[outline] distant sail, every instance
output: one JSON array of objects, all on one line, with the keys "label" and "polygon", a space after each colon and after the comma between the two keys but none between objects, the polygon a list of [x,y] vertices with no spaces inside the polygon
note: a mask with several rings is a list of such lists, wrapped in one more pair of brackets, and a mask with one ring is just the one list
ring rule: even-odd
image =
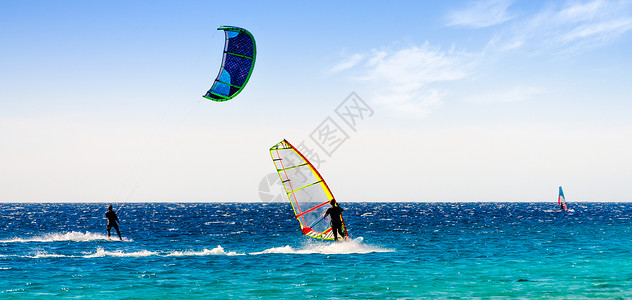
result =
[{"label": "distant sail", "polygon": [[209,91],[203,97],[215,101],[226,101],[231,99],[238,95],[243,89],[247,83],[253,71],[256,57],[256,46],[254,38],[250,32],[242,28],[231,26],[222,26],[217,30],[224,30],[226,38],[222,64],[218,75]]},{"label": "distant sail", "polygon": [[567,206],[566,202],[562,189],[561,185],[559,188],[558,204],[562,210],[567,210]]},{"label": "distant sail", "polygon": [[[335,239],[334,238],[330,222],[330,215],[326,219],[322,217],[330,206],[329,203],[334,198],[329,188],[322,177],[312,164],[293,146],[284,139],[270,149],[271,156],[292,206],[296,219],[299,221],[301,229],[304,234],[313,238],[331,240]],[[345,237],[349,236],[343,219],[342,226]]]}]

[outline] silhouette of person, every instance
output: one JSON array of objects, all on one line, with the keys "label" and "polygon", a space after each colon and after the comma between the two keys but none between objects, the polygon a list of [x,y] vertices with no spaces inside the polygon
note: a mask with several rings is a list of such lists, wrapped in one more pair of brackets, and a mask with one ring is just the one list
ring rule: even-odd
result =
[{"label": "silhouette of person", "polygon": [[120,240],[122,240],[121,234],[118,225],[119,220],[116,214],[117,213],[112,210],[113,209],[112,205],[109,205],[108,210],[105,214],[108,222],[107,225],[107,231],[108,237],[109,239],[111,235],[109,230],[113,227],[115,228]]},{"label": "silhouette of person", "polygon": [[334,240],[338,242],[338,232],[343,240],[345,235],[344,236],[342,229],[342,221],[341,214],[344,210],[339,206],[336,203],[335,199],[332,199],[330,202],[331,207],[327,210],[323,216],[324,219],[327,215],[331,215],[331,225],[334,236]]}]

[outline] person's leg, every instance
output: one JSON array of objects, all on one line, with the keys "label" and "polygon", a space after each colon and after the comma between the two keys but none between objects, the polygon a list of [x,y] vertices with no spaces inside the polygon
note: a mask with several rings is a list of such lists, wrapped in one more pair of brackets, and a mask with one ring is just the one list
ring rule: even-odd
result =
[{"label": "person's leg", "polygon": [[344,237],[345,237],[342,230],[342,226],[341,226],[337,228],[339,229],[338,230],[340,234],[342,240],[343,239],[344,241]]},{"label": "person's leg", "polygon": [[115,228],[120,240],[122,240],[121,234],[117,224],[114,224],[114,228]]},{"label": "person's leg", "polygon": [[110,237],[110,230],[112,226],[109,224],[107,226],[107,233],[109,239]]}]

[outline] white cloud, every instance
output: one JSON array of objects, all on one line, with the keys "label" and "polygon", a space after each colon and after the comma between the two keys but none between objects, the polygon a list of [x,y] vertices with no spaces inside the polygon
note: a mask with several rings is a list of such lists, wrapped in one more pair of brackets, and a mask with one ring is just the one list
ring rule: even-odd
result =
[{"label": "white cloud", "polygon": [[626,19],[618,19],[610,21],[605,21],[594,24],[589,24],[578,27],[560,37],[562,41],[571,42],[578,40],[603,40],[613,36],[617,36],[632,29],[632,18],[628,18]]},{"label": "white cloud", "polygon": [[511,14],[508,10],[512,3],[508,1],[488,1],[476,2],[466,9],[452,13],[450,25],[460,25],[472,27],[481,27],[507,23],[498,27],[495,34],[483,52],[473,54],[464,51],[446,50],[426,44],[406,48],[373,50],[372,52],[350,55],[331,70],[355,73],[355,80],[366,84],[371,100],[395,112],[421,117],[426,116],[446,99],[460,93],[467,94],[465,101],[482,104],[525,102],[541,95],[543,91],[521,78],[517,78],[520,82],[511,82],[511,78],[507,78],[507,85],[482,91],[468,92],[449,90],[456,83],[464,83],[468,79],[485,81],[489,71],[497,62],[499,52],[512,52],[519,55],[558,55],[572,53],[599,46],[631,30],[632,24],[631,1],[620,1],[593,0],[563,4],[551,3],[533,13]]},{"label": "white cloud", "polygon": [[592,2],[580,3],[574,3],[561,10],[558,15],[559,19],[570,22],[574,22],[580,20],[589,20],[595,17],[600,10],[607,9],[607,3],[601,0],[597,0]]},{"label": "white cloud", "polygon": [[346,70],[352,68],[358,64],[363,58],[363,56],[358,54],[353,54],[347,58],[331,68],[331,71],[336,72]]},{"label": "white cloud", "polygon": [[397,50],[373,50],[371,54],[362,56],[366,57],[363,63],[357,62],[358,66],[355,70],[359,75],[354,79],[367,84],[373,95],[373,99],[376,103],[384,106],[393,111],[422,117],[427,115],[432,107],[439,105],[445,93],[439,88],[432,85],[436,83],[460,80],[466,78],[476,57],[470,54],[452,51],[443,51],[438,48],[433,48],[426,44],[420,47],[416,46]]},{"label": "white cloud", "polygon": [[586,2],[570,2],[562,7],[548,7],[534,14],[514,22],[490,41],[488,49],[497,49],[501,51],[511,51],[520,50],[535,54],[547,53],[566,54],[601,46],[605,43],[622,35],[632,29],[632,6],[630,1],[616,1],[595,0]]},{"label": "white cloud", "polygon": [[509,13],[508,9],[512,2],[505,0],[489,0],[485,1],[473,2],[470,6],[460,10],[452,12],[448,17],[448,26],[461,26],[479,28],[488,27],[504,23],[512,19],[514,16]]},{"label": "white cloud", "polygon": [[454,80],[463,78],[466,72],[458,66],[460,59],[458,53],[449,53],[443,52],[439,49],[431,49],[427,44],[421,47],[414,47],[398,50],[390,53],[386,51],[375,51],[368,64],[369,72],[364,79],[369,80],[384,81],[393,85],[398,89],[411,90],[415,90],[431,82],[439,81]]}]

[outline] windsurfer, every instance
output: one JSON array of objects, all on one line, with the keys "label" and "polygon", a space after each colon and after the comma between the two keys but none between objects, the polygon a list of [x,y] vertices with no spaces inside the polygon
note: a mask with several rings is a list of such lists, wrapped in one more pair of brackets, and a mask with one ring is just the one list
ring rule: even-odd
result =
[{"label": "windsurfer", "polygon": [[331,225],[334,236],[334,240],[337,241],[338,239],[338,233],[340,233],[341,238],[344,239],[344,235],[342,229],[342,219],[341,214],[344,210],[339,206],[336,203],[335,199],[332,199],[330,202],[331,207],[327,210],[323,216],[324,219],[327,215],[331,215]]},{"label": "windsurfer", "polygon": [[108,238],[110,238],[110,230],[113,226],[115,228],[120,240],[122,240],[121,234],[119,230],[118,224],[119,220],[116,214],[117,213],[113,211],[113,209],[112,205],[109,205],[108,210],[105,214],[108,222],[107,226],[107,230]]}]

